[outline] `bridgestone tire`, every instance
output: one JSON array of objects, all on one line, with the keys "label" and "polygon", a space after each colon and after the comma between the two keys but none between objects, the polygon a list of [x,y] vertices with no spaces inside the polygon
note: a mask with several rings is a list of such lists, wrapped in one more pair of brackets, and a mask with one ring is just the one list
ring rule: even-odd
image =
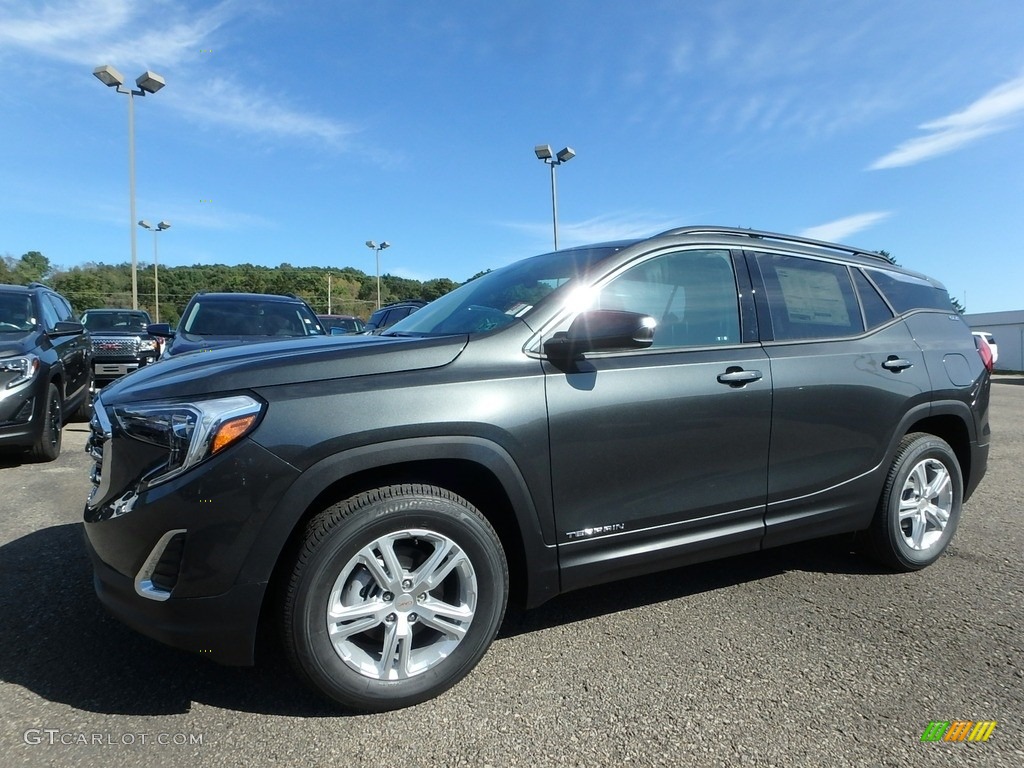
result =
[{"label": "bridgestone tire", "polygon": [[911,433],[902,440],[891,466],[869,534],[873,555],[884,564],[898,571],[916,571],[935,562],[944,552],[957,528],[961,514],[963,490],[962,474],[956,456],[948,444],[938,437],[923,433]]},{"label": "bridgestone tire", "polygon": [[283,597],[281,620],[284,645],[293,667],[313,688],[352,711],[377,712],[402,708],[433,698],[457,683],[475,667],[495,637],[503,617],[508,595],[508,568],[500,540],[484,516],[463,498],[440,488],[424,485],[397,485],[363,493],[331,507],[312,518],[305,529]]}]

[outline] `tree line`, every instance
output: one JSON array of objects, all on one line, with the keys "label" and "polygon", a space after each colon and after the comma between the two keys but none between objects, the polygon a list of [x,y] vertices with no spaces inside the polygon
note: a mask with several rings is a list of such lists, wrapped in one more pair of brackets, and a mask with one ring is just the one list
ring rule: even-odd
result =
[{"label": "tree line", "polygon": [[[305,300],[318,313],[350,314],[366,319],[377,306],[377,278],[352,267],[296,267],[286,263],[273,267],[245,264],[233,266],[226,265],[160,266],[156,286],[152,264],[139,263],[137,274],[139,307],[156,317],[155,287],[159,289],[159,317],[162,322],[176,323],[189,299],[198,291],[217,291],[292,294]],[[68,269],[53,267],[47,257],[37,251],[31,251],[18,258],[8,255],[0,258],[0,283],[25,284],[36,281],[43,282],[68,298],[77,312],[100,307],[131,307],[131,264],[88,263]],[[458,287],[459,283],[445,277],[422,281],[386,274],[380,277],[381,304],[410,299],[433,300]]]}]

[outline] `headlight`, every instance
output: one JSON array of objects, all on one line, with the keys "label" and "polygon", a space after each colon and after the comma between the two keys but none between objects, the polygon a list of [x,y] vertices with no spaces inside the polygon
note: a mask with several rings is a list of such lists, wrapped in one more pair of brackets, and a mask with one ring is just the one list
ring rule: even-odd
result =
[{"label": "headlight", "polygon": [[150,486],[164,482],[182,473],[203,460],[223,450],[250,432],[255,427],[262,405],[250,396],[235,396],[189,403],[154,402],[113,407],[113,412],[121,428],[131,437],[167,449],[167,460],[145,477],[145,485]]},{"label": "headlight", "polygon": [[139,349],[144,352],[149,351],[155,351],[157,348],[157,342],[152,339],[140,339],[140,345]]},{"label": "headlight", "polygon": [[39,358],[30,354],[18,357],[0,359],[0,383],[4,384],[8,390],[31,380],[39,369]]}]

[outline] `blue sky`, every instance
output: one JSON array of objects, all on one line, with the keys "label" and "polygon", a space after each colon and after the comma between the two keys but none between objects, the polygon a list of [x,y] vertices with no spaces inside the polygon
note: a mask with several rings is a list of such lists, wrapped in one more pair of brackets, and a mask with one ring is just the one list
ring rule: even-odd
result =
[{"label": "blue sky", "polygon": [[[532,154],[535,143],[574,147],[578,156],[558,169],[560,246],[649,234],[684,224],[719,224],[798,233],[891,252],[903,265],[937,277],[973,312],[1021,309],[1024,268],[1015,228],[1024,222],[1024,4],[1018,0],[865,0],[551,1],[203,2],[147,0],[0,0],[0,255],[40,250],[62,268],[93,261],[117,263],[129,260],[127,100],[92,77],[94,67],[111,63],[131,81],[147,68],[167,79],[163,91],[136,101],[137,218],[172,222],[159,241],[161,264],[235,263],[352,266],[373,274],[375,257],[363,241],[388,240],[381,271],[415,278],[450,277],[456,280],[552,248],[549,170]],[[139,262],[151,262],[152,234],[138,230]]]}]

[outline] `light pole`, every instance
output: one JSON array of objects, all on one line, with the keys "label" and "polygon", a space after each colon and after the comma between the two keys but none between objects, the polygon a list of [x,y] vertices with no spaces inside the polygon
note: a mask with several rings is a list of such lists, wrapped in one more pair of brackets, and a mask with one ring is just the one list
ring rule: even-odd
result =
[{"label": "light pole", "polygon": [[154,229],[147,220],[141,220],[137,223],[142,227],[153,231],[154,263],[153,261],[154,273],[154,304],[155,318],[154,322],[159,323],[159,300],[158,277],[158,252],[157,237],[158,233],[170,228],[170,223],[165,220],[159,222]]},{"label": "light pole", "polygon": [[382,241],[379,246],[373,240],[369,240],[365,243],[368,248],[375,250],[376,254],[376,279],[377,293],[376,308],[380,310],[381,304],[380,275],[380,251],[390,247],[390,243],[386,241]]},{"label": "light pole", "polygon": [[559,151],[557,155],[553,155],[550,145],[537,145],[534,150],[536,157],[550,166],[551,182],[553,227],[554,241],[554,250],[558,250],[557,200],[555,167],[575,157],[576,152],[571,148],[566,147]]},{"label": "light pole", "polygon": [[155,93],[165,86],[164,78],[148,70],[136,79],[137,90],[124,86],[124,78],[119,71],[108,64],[94,69],[93,74],[104,84],[129,97],[128,125],[130,219],[132,295],[132,309],[138,309],[137,267],[137,242],[135,226],[136,211],[135,206],[135,161],[134,138],[134,96],[144,96],[148,93]]}]

